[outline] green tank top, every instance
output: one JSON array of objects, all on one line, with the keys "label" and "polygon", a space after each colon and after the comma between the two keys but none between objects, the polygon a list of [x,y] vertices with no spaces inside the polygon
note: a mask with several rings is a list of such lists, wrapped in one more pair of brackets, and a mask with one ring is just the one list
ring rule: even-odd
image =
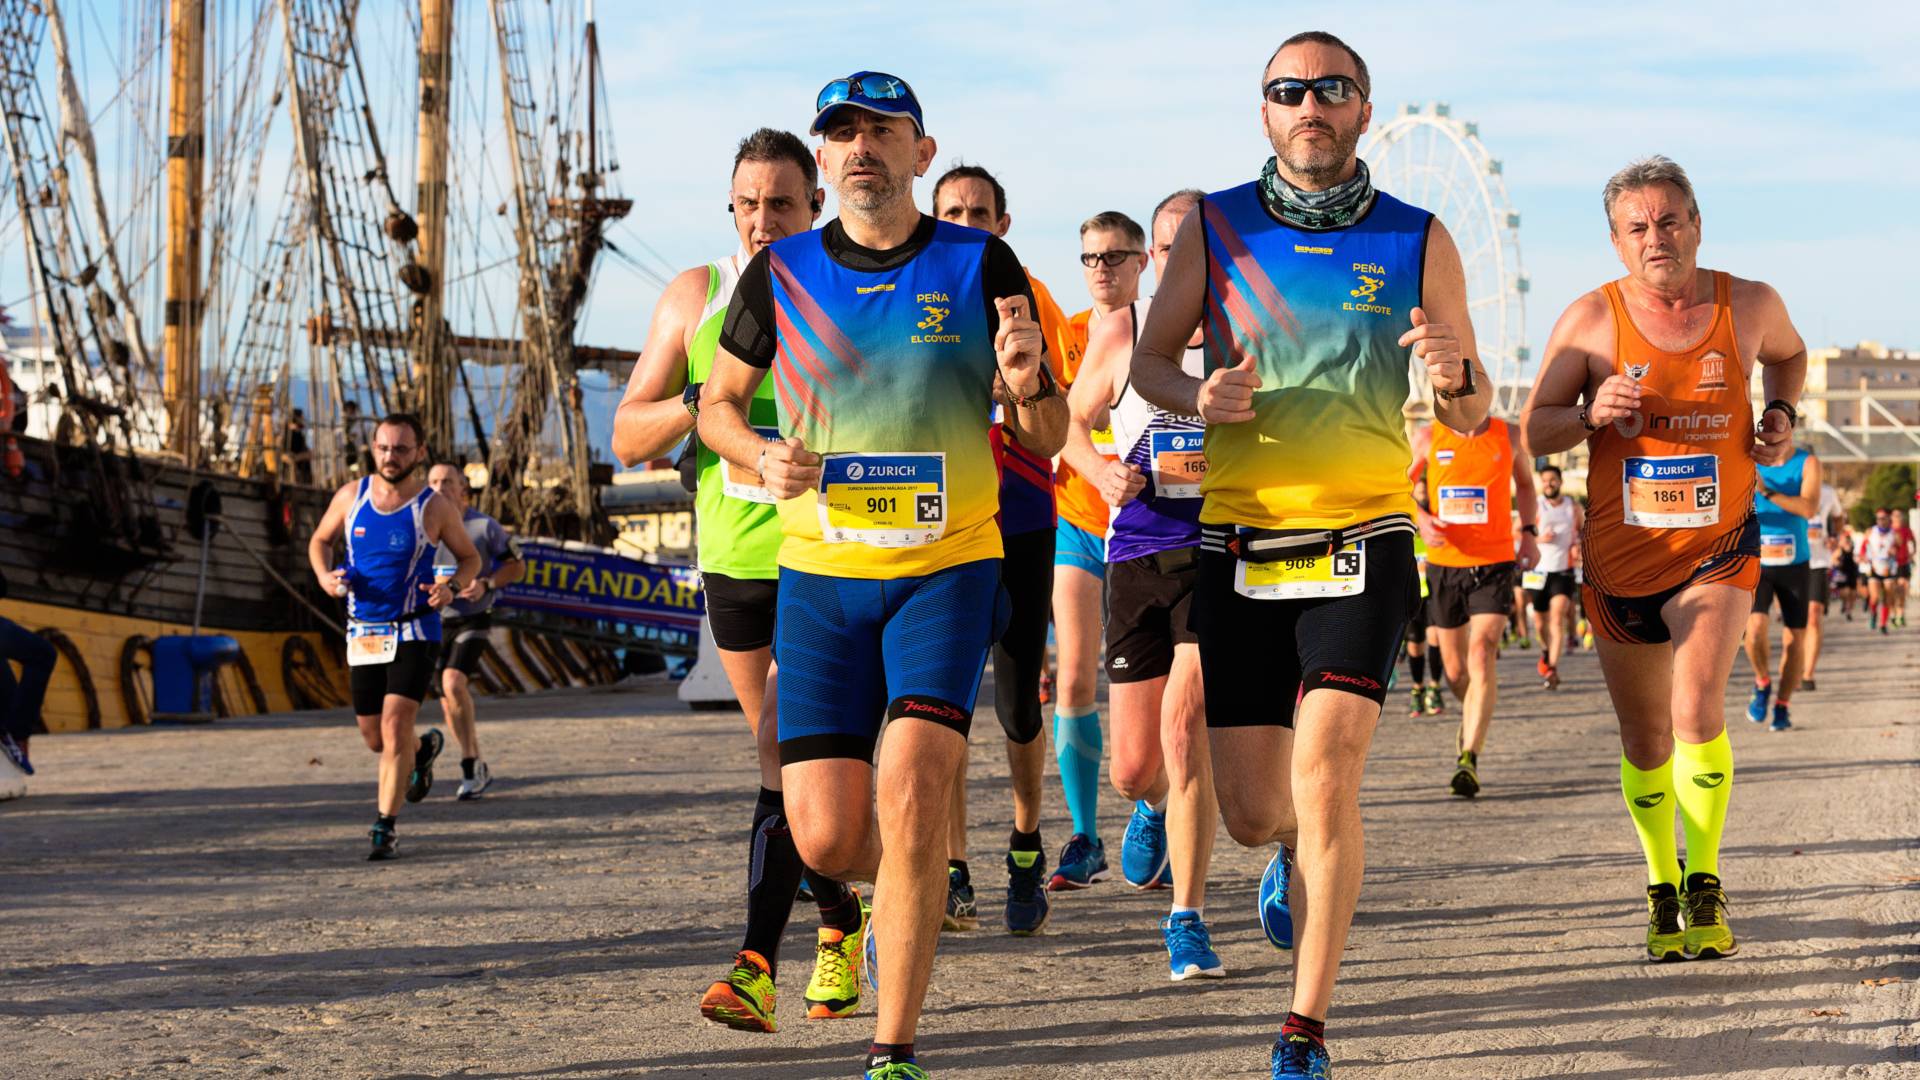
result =
[{"label": "green tank top", "polygon": [[[777,579],[776,558],[783,538],[776,502],[751,474],[743,475],[702,443],[697,453],[698,477],[695,503],[698,563],[702,571],[739,579]],[[706,303],[688,351],[688,382],[705,383],[711,369],[727,306],[746,259],[738,254],[710,264]],[[778,437],[777,408],[771,375],[760,384],[750,405],[749,423],[765,436]]]}]

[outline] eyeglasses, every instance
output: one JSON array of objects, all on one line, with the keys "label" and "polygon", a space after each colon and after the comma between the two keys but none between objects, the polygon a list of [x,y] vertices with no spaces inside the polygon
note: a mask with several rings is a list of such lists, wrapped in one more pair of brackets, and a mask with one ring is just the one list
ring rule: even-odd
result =
[{"label": "eyeglasses", "polygon": [[1110,268],[1117,268],[1132,258],[1144,255],[1146,252],[1135,250],[1114,250],[1103,252],[1083,252],[1080,256],[1081,264],[1088,268],[1093,268],[1103,263]]},{"label": "eyeglasses", "polygon": [[824,110],[833,105],[845,102],[851,97],[856,96],[875,101],[907,100],[917,103],[917,98],[909,85],[902,79],[881,73],[870,73],[861,76],[836,79],[825,85],[817,96],[816,111]]},{"label": "eyeglasses", "polygon": [[1311,92],[1321,106],[1337,106],[1357,98],[1364,98],[1364,94],[1356,81],[1345,76],[1333,76],[1309,80],[1294,78],[1276,78],[1263,87],[1263,95],[1268,102],[1285,107],[1297,107],[1303,102],[1307,93]]}]

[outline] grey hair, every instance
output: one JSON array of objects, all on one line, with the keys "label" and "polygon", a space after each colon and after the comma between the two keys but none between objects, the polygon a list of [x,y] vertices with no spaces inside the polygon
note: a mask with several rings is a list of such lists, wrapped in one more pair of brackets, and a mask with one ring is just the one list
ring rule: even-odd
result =
[{"label": "grey hair", "polygon": [[1656,184],[1672,184],[1687,199],[1689,219],[1697,220],[1700,214],[1694,190],[1685,172],[1677,163],[1663,155],[1652,155],[1632,162],[1612,176],[1603,190],[1603,208],[1611,231],[1613,227],[1612,211],[1619,196],[1629,191],[1640,190]]},{"label": "grey hair", "polygon": [[1164,198],[1157,204],[1150,218],[1150,222],[1157,222],[1158,217],[1170,206],[1179,203],[1187,202],[1196,205],[1206,197],[1206,192],[1196,188],[1188,188],[1175,191]]},{"label": "grey hair", "polygon": [[1080,235],[1084,236],[1089,230],[1119,231],[1132,242],[1144,247],[1147,242],[1145,232],[1138,223],[1120,211],[1108,210],[1095,215],[1083,222],[1080,228]]}]

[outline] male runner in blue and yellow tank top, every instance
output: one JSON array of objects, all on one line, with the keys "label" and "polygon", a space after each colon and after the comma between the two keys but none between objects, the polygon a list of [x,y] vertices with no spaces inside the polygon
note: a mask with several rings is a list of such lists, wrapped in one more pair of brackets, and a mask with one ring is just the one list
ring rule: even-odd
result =
[{"label": "male runner in blue and yellow tank top", "polygon": [[[696,440],[696,535],[708,624],[723,670],[756,738],[761,779],[749,833],[746,930],[726,977],[711,984],[699,1003],[703,1016],[738,1030],[776,1031],[776,980],[780,941],[803,879],[821,910],[814,971],[805,993],[810,1019],[851,1016],[859,1004],[858,964],[863,928],[860,898],[850,887],[805,868],[793,843],[785,812],[772,708],[777,676],[772,656],[780,530],[774,501],[756,479],[728,466]],[[806,231],[817,218],[824,198],[813,157],[798,136],[763,127],[741,140],[735,156],[727,203],[740,246],[734,255],[679,274],[662,294],[643,351],[615,417],[613,452],[628,467],[666,454],[693,433],[700,388],[708,376],[733,287],[751,257],[777,240]],[[772,431],[777,421],[770,384],[753,400],[751,420],[758,430]]]},{"label": "male runner in blue and yellow tank top", "polygon": [[[1264,127],[1275,153],[1260,179],[1207,197],[1182,226],[1133,360],[1138,392],[1162,407],[1208,420],[1201,562],[1193,600],[1217,794],[1230,834],[1249,847],[1281,841],[1294,852],[1293,894],[1306,910],[1291,935],[1297,958],[1292,1007],[1273,1050],[1273,1077],[1330,1076],[1323,1027],[1364,870],[1357,792],[1401,635],[1417,597],[1407,443],[1400,411],[1409,394],[1409,345],[1436,391],[1435,416],[1458,431],[1477,427],[1490,399],[1484,372],[1475,371],[1463,269],[1451,238],[1434,216],[1374,190],[1354,150],[1371,116],[1368,72],[1358,55],[1333,35],[1309,31],[1282,43],[1262,75]],[[1206,379],[1181,372],[1178,359],[1196,326],[1205,331]],[[1261,888],[1263,910],[1287,901],[1286,866],[1276,857]]]},{"label": "male runner in blue and yellow tank top", "polygon": [[[999,577],[998,479],[987,435],[997,400],[1016,440],[1046,458],[1064,441],[1065,408],[1048,373],[1030,285],[1013,251],[995,236],[921,215],[913,201],[913,176],[924,175],[936,150],[911,89],[895,76],[859,71],[822,88],[813,131],[825,137],[817,156],[843,212],[825,228],[779,241],[755,257],[740,279],[701,404],[699,434],[723,459],[761,479],[782,504],[778,622],[780,754],[794,838],[805,862],[839,878],[872,878],[877,886],[866,961],[870,984],[886,983],[866,1071],[870,1080],[918,1080],[913,1044],[947,894],[946,841],[951,798],[987,653],[1007,614]],[[774,382],[781,439],[767,439],[749,424],[748,404],[767,378]],[[873,755],[883,723],[890,732],[876,772]]]}]

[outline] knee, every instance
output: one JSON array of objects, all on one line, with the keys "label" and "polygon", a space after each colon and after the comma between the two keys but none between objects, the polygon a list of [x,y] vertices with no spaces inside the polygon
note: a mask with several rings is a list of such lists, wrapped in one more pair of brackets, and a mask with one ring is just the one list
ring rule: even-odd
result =
[{"label": "knee", "polygon": [[1497,641],[1481,636],[1475,636],[1470,643],[1467,657],[1469,669],[1478,672],[1489,670],[1494,665],[1498,649]]},{"label": "knee", "polygon": [[856,877],[865,845],[865,834],[842,829],[811,833],[794,826],[792,834],[796,849],[805,865],[816,872],[839,881]]},{"label": "knee", "polygon": [[441,684],[443,696],[463,700],[469,694],[469,680],[465,674],[454,668],[449,667],[442,672]]},{"label": "knee", "polygon": [[384,742],[381,731],[376,727],[362,727],[361,732],[364,742],[370,751],[376,753],[382,753],[384,746]]},{"label": "knee", "polygon": [[386,750],[393,753],[403,753],[407,744],[412,740],[414,733],[411,717],[389,713],[383,715],[381,719],[378,739],[383,742]]},{"label": "knee", "polygon": [[1116,754],[1110,766],[1110,778],[1112,785],[1121,796],[1129,800],[1143,799],[1150,793],[1159,774],[1157,763],[1122,761]]},{"label": "knee", "polygon": [[1084,706],[1092,703],[1095,697],[1097,680],[1078,670],[1079,664],[1062,663],[1057,674],[1057,706]]},{"label": "knee", "polygon": [[1220,810],[1223,823],[1231,838],[1240,846],[1252,848],[1264,846],[1277,838],[1291,847],[1296,839],[1296,822],[1290,809],[1249,805],[1222,797],[1220,801]]}]

